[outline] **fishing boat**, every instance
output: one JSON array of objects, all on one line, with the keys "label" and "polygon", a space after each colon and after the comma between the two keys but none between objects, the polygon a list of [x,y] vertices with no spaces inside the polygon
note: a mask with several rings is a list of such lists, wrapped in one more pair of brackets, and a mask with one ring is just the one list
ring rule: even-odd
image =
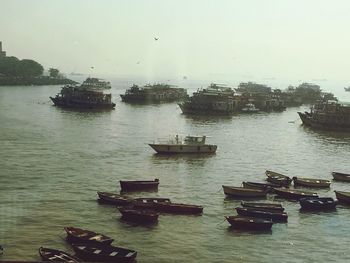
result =
[{"label": "fishing boat", "polygon": [[161,212],[177,214],[202,214],[203,210],[203,207],[198,205],[194,205],[178,203],[165,203],[167,202],[161,203],[162,202],[158,203],[157,202],[156,209],[157,211]]},{"label": "fishing boat", "polygon": [[217,145],[206,144],[206,140],[207,136],[186,136],[183,140],[176,134],[175,138],[165,142],[157,142],[149,144],[150,147],[154,149],[157,153],[164,154],[183,154],[196,153],[194,154],[203,153],[215,153],[217,149]]},{"label": "fishing boat", "polygon": [[301,198],[310,197],[318,197],[317,193],[310,192],[306,191],[292,189],[278,188],[274,188],[276,194],[279,196],[287,199],[298,200]]},{"label": "fishing boat", "polygon": [[279,185],[270,183],[264,183],[248,182],[244,182],[246,181],[242,182],[244,188],[256,189],[260,189],[264,190],[266,189],[270,190],[273,190],[274,187],[279,187]]},{"label": "fishing boat", "polygon": [[147,209],[136,209],[132,207],[119,207],[118,209],[122,215],[122,219],[128,221],[140,223],[154,223],[158,221],[158,219],[159,213],[153,210]]},{"label": "fishing boat", "polygon": [[256,108],[255,105],[251,103],[247,103],[241,110],[242,113],[256,113],[260,111],[260,109]]},{"label": "fishing boat", "polygon": [[41,247],[39,249],[39,254],[44,261],[59,262],[65,262],[70,263],[83,262],[80,259],[66,252],[54,249],[53,249]]},{"label": "fishing boat", "polygon": [[270,211],[277,212],[283,212],[284,210],[284,209],[280,203],[261,202],[250,202],[242,201],[241,203],[242,207],[253,208],[256,210]]},{"label": "fishing boat", "polygon": [[253,189],[241,187],[235,187],[222,185],[224,193],[229,196],[232,197],[247,198],[251,198],[264,197],[267,195],[268,191],[269,190]]},{"label": "fishing boat", "polygon": [[115,205],[130,205],[133,200],[130,198],[125,197],[115,193],[107,192],[97,192],[99,199],[100,202]]},{"label": "fishing boat", "polygon": [[67,235],[67,240],[71,243],[93,243],[106,245],[110,245],[113,241],[113,239],[109,237],[102,234],[96,233],[92,231],[87,230],[74,227],[65,227],[64,230],[66,231]]},{"label": "fishing boat", "polygon": [[336,197],[338,201],[343,203],[350,204],[350,192],[338,191],[334,191],[336,195]]},{"label": "fishing boat", "polygon": [[156,198],[150,197],[152,198],[147,197],[149,198],[135,198],[132,203],[132,206],[137,208],[152,209],[156,209],[157,204],[160,203],[171,203],[171,200],[168,198]]},{"label": "fishing boat", "polygon": [[293,177],[292,179],[294,183],[294,186],[314,187],[317,188],[329,188],[331,183],[331,181],[327,180],[317,179],[305,178]]},{"label": "fishing boat", "polygon": [[232,227],[237,229],[252,230],[271,230],[273,223],[271,220],[268,220],[259,218],[240,216],[225,216],[226,220],[230,223]]},{"label": "fishing boat", "polygon": [[242,216],[253,217],[261,218],[271,220],[274,222],[287,222],[288,218],[288,217],[287,213],[283,212],[276,212],[260,210],[256,210],[255,208],[248,208],[236,207],[237,214]]},{"label": "fishing boat", "polygon": [[323,198],[317,197],[319,198],[313,197],[311,198],[302,198],[299,200],[300,206],[301,204],[301,209],[306,210],[333,210],[335,209],[338,202],[336,201],[332,198]]},{"label": "fishing boat", "polygon": [[292,180],[291,178],[285,175],[268,170],[267,169],[265,173],[267,177],[267,179],[266,180],[274,184],[276,184],[282,186],[287,187],[291,184]]},{"label": "fishing boat", "polygon": [[333,175],[334,180],[339,181],[350,182],[350,174],[343,173],[337,172],[332,172],[332,177]]},{"label": "fishing boat", "polygon": [[120,186],[122,191],[132,191],[151,190],[157,190],[158,188],[159,183],[159,179],[156,179],[152,180],[144,180],[130,181],[120,180]]},{"label": "fishing boat", "polygon": [[78,257],[88,262],[122,262],[124,263],[129,262],[133,262],[137,256],[137,252],[133,250],[128,249],[109,245],[109,246],[94,245],[86,244],[71,244]]}]

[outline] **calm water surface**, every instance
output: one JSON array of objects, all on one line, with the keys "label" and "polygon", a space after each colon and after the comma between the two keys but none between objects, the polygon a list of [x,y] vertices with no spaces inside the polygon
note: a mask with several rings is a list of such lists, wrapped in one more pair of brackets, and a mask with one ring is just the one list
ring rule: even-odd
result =
[{"label": "calm water surface", "polygon": [[[176,103],[156,105],[130,105],[121,102],[118,95],[127,87],[116,85],[112,91],[117,106],[115,110],[104,112],[89,112],[69,111],[54,107],[48,98],[59,91],[60,87],[0,87],[0,243],[6,248],[1,260],[39,260],[37,249],[43,246],[72,251],[64,240],[63,226],[75,226],[101,232],[114,238],[116,245],[138,250],[137,262],[333,262],[350,262],[348,248],[350,237],[350,208],[339,206],[335,213],[300,213],[298,203],[281,200],[289,215],[288,224],[274,224],[272,232],[259,234],[231,230],[223,216],[235,214],[234,209],[241,201],[225,199],[221,184],[239,186],[243,180],[260,181],[265,180],[264,171],[270,169],[294,176],[330,179],[332,170],[349,172],[350,146],[350,135],[313,131],[302,127],[296,112],[307,107],[291,108],[282,113],[265,113],[227,117],[188,117],[182,114]],[[159,192],[153,193],[137,193],[130,196],[151,196],[168,197],[177,202],[199,204],[205,207],[203,216],[161,215],[157,225],[150,227],[137,226],[120,221],[120,214],[113,206],[98,205],[96,191],[119,191],[118,179],[160,178]],[[217,154],[210,156],[157,156],[147,144],[159,138],[166,138],[177,133],[182,134],[204,134],[210,136],[209,141],[218,145]],[[334,196],[334,189],[350,191],[350,184],[333,182],[330,190],[317,191],[322,196]],[[273,200],[273,195],[267,198]]]}]

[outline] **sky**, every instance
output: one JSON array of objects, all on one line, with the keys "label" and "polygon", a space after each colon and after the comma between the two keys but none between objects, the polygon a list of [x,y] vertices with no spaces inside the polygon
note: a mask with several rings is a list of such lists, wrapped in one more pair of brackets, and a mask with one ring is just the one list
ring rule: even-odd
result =
[{"label": "sky", "polygon": [[72,72],[98,75],[179,78],[186,77],[196,79],[246,79],[271,81],[275,79],[289,81],[329,81],[349,83],[350,53],[350,1],[344,0],[220,0],[214,1],[202,0],[31,0],[0,0],[0,40],[7,55],[36,60],[46,68],[53,67],[67,74]]}]

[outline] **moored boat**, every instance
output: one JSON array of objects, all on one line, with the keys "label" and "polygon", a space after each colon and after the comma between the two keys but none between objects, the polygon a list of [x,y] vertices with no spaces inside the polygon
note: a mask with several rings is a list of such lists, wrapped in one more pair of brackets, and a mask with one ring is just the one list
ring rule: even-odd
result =
[{"label": "moored boat", "polygon": [[159,183],[159,179],[156,179],[152,180],[136,180],[132,181],[120,180],[120,186],[122,191],[131,191],[150,190],[157,190],[158,188]]},{"label": "moored boat", "polygon": [[160,212],[170,213],[177,214],[202,214],[203,210],[203,207],[198,205],[194,205],[178,203],[169,203],[163,202],[165,203],[157,203],[156,206],[156,210]]},{"label": "moored boat", "polygon": [[291,178],[285,175],[268,170],[267,169],[265,173],[267,177],[267,179],[266,180],[274,184],[276,184],[280,186],[288,187],[291,184],[292,180]]},{"label": "moored boat", "polygon": [[269,211],[257,210],[254,208],[236,207],[237,214],[242,216],[253,217],[261,218],[271,220],[274,222],[287,222],[288,218],[288,217],[287,213],[283,212],[275,212]]},{"label": "moored boat", "polygon": [[91,231],[79,228],[73,227],[65,227],[64,230],[66,231],[67,235],[67,240],[71,243],[93,243],[106,245],[110,245],[113,241],[113,239],[105,235]]},{"label": "moored boat", "polygon": [[54,249],[53,249],[42,247],[39,248],[39,253],[41,257],[44,261],[59,262],[65,262],[70,263],[83,262],[80,259],[66,252]]},{"label": "moored boat", "polygon": [[170,140],[166,142],[158,142],[149,144],[150,147],[154,149],[157,153],[164,154],[188,154],[193,153],[197,154],[202,153],[215,153],[217,149],[217,145],[205,144],[207,136],[186,136],[182,141],[177,134],[174,140]]},{"label": "moored boat", "polygon": [[145,209],[136,209],[132,207],[119,207],[118,209],[122,215],[122,219],[128,221],[147,224],[152,223],[156,223],[154,222],[158,221],[159,213],[153,210]]},{"label": "moored boat", "polygon": [[114,205],[129,205],[133,200],[130,198],[125,197],[115,193],[107,192],[97,192],[99,197],[99,200],[100,202]]},{"label": "moored boat", "polygon": [[133,200],[131,205],[134,207],[139,208],[152,209],[156,209],[157,204],[160,203],[171,203],[171,200],[168,198],[148,197],[146,198],[136,198]]},{"label": "moored boat", "polygon": [[252,103],[247,103],[241,110],[242,113],[256,113],[260,111],[260,109],[256,108],[254,104]]},{"label": "moored boat", "polygon": [[249,198],[264,197],[267,195],[268,191],[269,190],[253,189],[241,187],[235,187],[222,185],[224,193],[229,196],[234,197]]},{"label": "moored boat", "polygon": [[279,185],[270,183],[264,183],[248,182],[244,182],[246,181],[242,182],[243,187],[246,188],[255,189],[259,189],[266,190],[264,189],[273,190],[274,187],[279,187]]},{"label": "moored boat", "polygon": [[334,180],[339,181],[350,182],[350,174],[343,173],[337,172],[332,172],[332,177],[333,175]]},{"label": "moored boat", "polygon": [[333,210],[336,208],[337,202],[332,198],[323,198],[317,197],[319,198],[313,197],[311,198],[302,198],[299,200],[300,206],[301,204],[301,209],[306,210]]},{"label": "moored boat", "polygon": [[301,198],[310,197],[318,197],[317,193],[310,192],[306,191],[292,189],[278,188],[274,188],[276,194],[279,196],[287,199],[298,200]]},{"label": "moored boat", "polygon": [[307,187],[324,188],[329,188],[331,183],[329,180],[317,179],[305,178],[293,177],[292,179],[294,183],[294,186],[303,186]]},{"label": "moored boat", "polygon": [[350,192],[338,191],[334,191],[336,195],[337,200],[342,203],[350,204]]},{"label": "moored boat", "polygon": [[109,246],[94,245],[84,244],[71,244],[78,257],[88,262],[133,262],[137,256],[137,252],[133,250],[128,249],[109,245]]},{"label": "moored boat", "polygon": [[241,203],[242,207],[253,208],[257,210],[261,210],[277,212],[283,212],[284,210],[284,209],[280,203],[261,202],[250,202],[242,201]]},{"label": "moored boat", "polygon": [[273,223],[271,220],[268,220],[259,218],[240,216],[225,216],[226,220],[230,223],[232,227],[237,229],[254,230],[271,230]]}]

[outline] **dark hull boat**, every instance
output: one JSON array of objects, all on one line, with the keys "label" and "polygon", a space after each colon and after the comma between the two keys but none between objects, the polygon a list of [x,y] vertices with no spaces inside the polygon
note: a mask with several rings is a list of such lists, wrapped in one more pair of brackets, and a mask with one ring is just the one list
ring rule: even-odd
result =
[{"label": "dark hull boat", "polygon": [[271,188],[279,187],[279,185],[270,183],[264,183],[248,182],[242,182],[244,188],[256,189],[267,190],[274,190]]},{"label": "dark hull boat", "polygon": [[265,173],[267,177],[267,179],[265,179],[271,183],[276,184],[280,186],[289,187],[290,183],[291,185],[292,180],[291,178],[282,174],[278,173],[268,170],[267,169]]},{"label": "dark hull boat", "polygon": [[120,180],[120,184],[122,192],[123,191],[133,191],[152,190],[157,190],[158,188],[159,183],[159,179],[154,179],[156,180],[148,180],[130,181],[126,181]]},{"label": "dark hull boat", "polygon": [[116,105],[116,104],[111,102],[103,103],[99,103],[88,101],[69,99],[67,99],[59,97],[50,97],[50,98],[54,104],[56,106],[64,108],[70,108],[75,109],[73,108],[80,109],[114,109]]},{"label": "dark hull boat", "polygon": [[251,208],[255,209],[256,210],[266,211],[273,212],[281,213],[284,212],[284,209],[280,203],[276,203],[258,202],[246,202],[242,201],[241,203],[242,207]]},{"label": "dark hull boat", "polygon": [[261,230],[259,231],[267,230],[271,230],[273,223],[271,220],[269,220],[258,218],[249,217],[237,216],[227,216],[226,219],[231,225],[232,227],[237,229],[252,230]]},{"label": "dark hull boat", "polygon": [[245,208],[237,207],[236,210],[238,214],[238,215],[250,217],[254,217],[261,218],[269,220],[271,220],[274,222],[287,222],[288,218],[288,217],[287,213],[281,212],[275,212],[267,211],[257,210],[253,208]]},{"label": "dark hull boat", "polygon": [[99,200],[100,202],[114,205],[122,205],[120,206],[126,205],[130,205],[133,200],[129,198],[125,197],[115,193],[105,192],[97,192],[99,197]]},{"label": "dark hull boat", "polygon": [[157,222],[158,220],[159,213],[153,210],[141,209],[137,209],[126,207],[120,207],[119,210],[122,215],[122,219],[128,221],[135,222],[143,224],[148,224]]},{"label": "dark hull boat", "polygon": [[275,193],[279,196],[287,199],[298,200],[302,198],[309,197],[318,197],[317,193],[310,192],[298,190],[294,190],[281,188],[275,188]]},{"label": "dark hull boat", "polygon": [[133,262],[137,255],[136,251],[124,248],[112,246],[105,246],[85,244],[71,244],[78,257],[88,262],[120,262],[124,263],[129,262]]},{"label": "dark hull boat", "polygon": [[156,208],[158,203],[171,203],[171,200],[168,198],[154,198],[150,197],[152,198],[135,198],[132,203],[132,206],[136,208],[140,208],[149,209],[155,210]]},{"label": "dark hull boat", "polygon": [[306,178],[293,177],[294,186],[314,187],[317,188],[329,188],[331,183],[329,180],[316,179]]},{"label": "dark hull boat", "polygon": [[92,243],[104,245],[109,245],[114,241],[111,238],[102,234],[96,233],[92,231],[82,229],[74,227],[66,227],[64,228],[67,234],[67,240],[71,243]]},{"label": "dark hull boat", "polygon": [[255,198],[264,197],[267,195],[268,191],[269,190],[253,189],[241,187],[237,187],[227,186],[223,185],[223,190],[225,194],[231,197],[246,198]]},{"label": "dark hull boat", "polygon": [[332,198],[317,198],[314,197],[310,198],[303,198],[299,200],[301,207],[301,209],[306,210],[332,210],[336,209],[337,201],[336,201]]},{"label": "dark hull boat", "polygon": [[350,192],[336,191],[335,190],[336,197],[339,202],[343,203],[350,204]]},{"label": "dark hull boat", "polygon": [[203,206],[185,204],[177,203],[157,203],[156,208],[157,211],[168,213],[179,214],[202,214],[203,210]]},{"label": "dark hull boat", "polygon": [[337,172],[332,172],[332,177],[333,175],[334,180],[339,181],[350,182],[350,174],[343,173]]},{"label": "dark hull boat", "polygon": [[41,247],[39,249],[39,253],[41,257],[44,261],[61,262],[66,262],[70,263],[83,262],[80,259],[63,251],[47,248]]}]

